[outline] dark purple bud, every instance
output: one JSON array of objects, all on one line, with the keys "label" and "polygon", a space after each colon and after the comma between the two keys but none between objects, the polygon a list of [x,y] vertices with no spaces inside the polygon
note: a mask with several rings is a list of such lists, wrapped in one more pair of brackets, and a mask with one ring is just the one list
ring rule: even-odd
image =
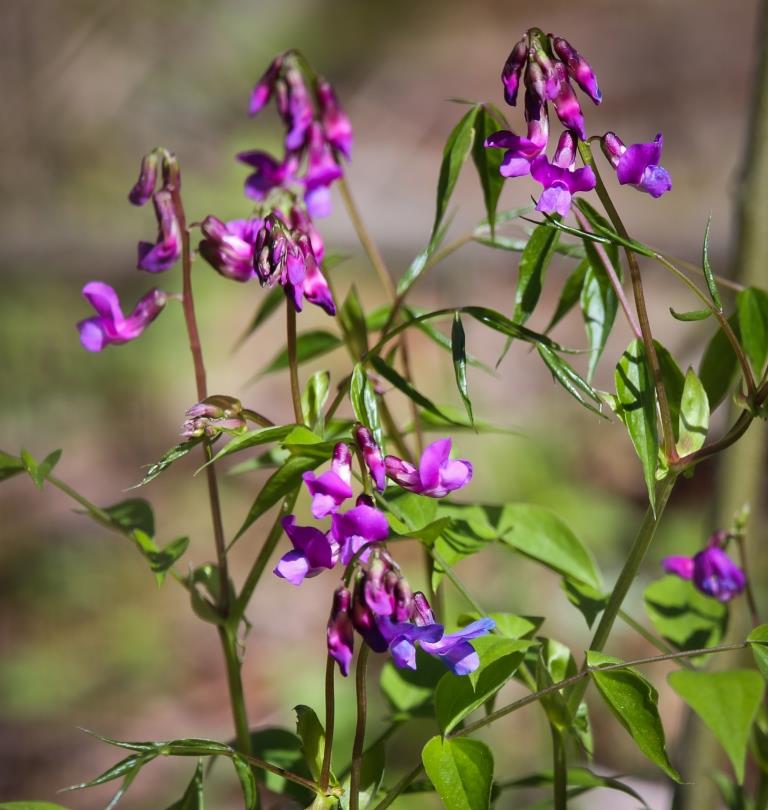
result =
[{"label": "dark purple bud", "polygon": [[112,344],[116,345],[126,343],[137,338],[164,308],[167,298],[165,293],[157,289],[151,290],[140,299],[130,316],[126,318],[123,314],[118,297],[114,289],[105,283],[95,281],[86,284],[82,291],[83,295],[96,311],[97,315],[79,322],[77,326],[82,344],[85,349],[92,352],[100,352],[105,346]]},{"label": "dark purple bud", "polygon": [[369,566],[364,576],[363,597],[368,608],[377,616],[390,616],[394,610],[394,599],[393,594],[387,586],[387,575],[390,569],[380,557],[374,557]]},{"label": "dark purple bud", "polygon": [[615,170],[621,158],[626,151],[626,147],[619,137],[614,133],[609,131],[604,134],[601,139],[601,147],[604,154]]},{"label": "dark purple bud", "polygon": [[327,645],[329,654],[338,663],[341,674],[346,677],[348,675],[354,649],[354,629],[350,615],[351,595],[347,588],[341,587],[335,591],[332,608],[327,627]]},{"label": "dark purple bud", "polygon": [[351,159],[351,151],[353,140],[352,126],[350,120],[339,104],[335,92],[332,87],[324,78],[319,77],[316,88],[322,126],[329,143],[349,160]]},{"label": "dark purple bud", "polygon": [[279,55],[273,61],[259,80],[252,91],[249,102],[249,115],[254,116],[268,103],[274,90],[276,82],[282,68],[284,59],[284,55]]},{"label": "dark purple bud", "polygon": [[142,206],[149,200],[154,192],[158,177],[158,173],[159,159],[157,150],[153,150],[142,159],[139,177],[135,184],[129,192],[128,199],[133,205]]},{"label": "dark purple bud", "polygon": [[354,628],[358,631],[370,648],[377,653],[387,651],[388,643],[382,634],[376,617],[366,603],[365,594],[365,578],[360,576],[355,587],[351,617]]},{"label": "dark purple bud", "polygon": [[565,66],[559,62],[554,65],[559,83],[559,87],[553,103],[558,117],[566,128],[574,130],[582,140],[586,140],[583,115],[578,100],[567,76]]},{"label": "dark purple bud", "polygon": [[138,269],[154,273],[164,271],[172,267],[181,255],[181,233],[171,193],[163,189],[154,194],[153,200],[158,226],[158,235],[156,243],[138,242]]},{"label": "dark purple bud", "polygon": [[445,497],[448,493],[463,487],[471,481],[473,470],[471,463],[466,460],[451,460],[450,455],[452,443],[450,438],[444,438],[430,444],[424,451],[420,460],[418,469],[407,462],[394,456],[386,456],[385,461],[387,475],[403,488],[421,495],[437,498]]},{"label": "dark purple bud", "polygon": [[261,219],[235,220],[225,223],[213,216],[209,216],[201,223],[201,230],[206,238],[199,243],[199,252],[207,262],[223,276],[239,282],[249,281],[254,275],[254,245],[257,234],[263,223]]},{"label": "dark purple bud", "polygon": [[504,94],[506,102],[512,106],[516,105],[517,96],[520,78],[522,69],[528,57],[528,44],[525,36],[520,41],[516,43],[503,67],[501,78],[504,89]]},{"label": "dark purple bud", "polygon": [[301,73],[296,67],[289,67],[284,74],[287,95],[281,113],[288,130],[285,137],[285,147],[288,152],[294,152],[300,150],[305,144],[308,131],[314,117],[313,109],[309,93]]},{"label": "dark purple bud", "polygon": [[414,597],[409,584],[404,577],[397,577],[394,587],[394,619],[398,622],[404,622],[410,620],[414,607]]},{"label": "dark purple bud", "polygon": [[307,234],[310,240],[312,250],[318,263],[321,263],[324,257],[324,244],[321,236],[304,207],[295,204],[291,209],[289,219],[292,230],[300,230]]},{"label": "dark purple bud", "polygon": [[567,69],[568,74],[591,99],[596,104],[600,104],[602,97],[595,74],[586,60],[572,47],[568,41],[562,38],[550,35],[553,50],[556,56],[564,62]]},{"label": "dark purple bud", "polygon": [[380,450],[368,428],[362,425],[357,425],[354,430],[354,435],[356,442],[362,453],[365,464],[377,489],[382,492],[386,486],[386,467]]},{"label": "dark purple bud", "polygon": [[198,403],[187,410],[181,436],[189,438],[205,435],[212,437],[219,435],[222,431],[235,433],[244,430],[247,426],[246,420],[242,413],[242,406],[239,400],[225,395],[213,395]]},{"label": "dark purple bud", "polygon": [[435,623],[435,618],[426,596],[422,592],[418,591],[413,594],[412,602],[413,610],[412,619],[415,624],[419,626],[427,626]]}]

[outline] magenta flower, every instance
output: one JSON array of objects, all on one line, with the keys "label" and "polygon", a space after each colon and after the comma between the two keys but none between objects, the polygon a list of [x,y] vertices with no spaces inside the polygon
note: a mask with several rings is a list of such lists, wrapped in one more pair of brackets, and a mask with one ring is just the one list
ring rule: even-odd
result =
[{"label": "magenta flower", "polygon": [[303,179],[305,190],[304,200],[310,216],[314,218],[328,216],[331,212],[331,202],[330,187],[332,183],[342,177],[343,173],[333,156],[331,146],[327,141],[320,124],[312,124],[309,131],[308,163],[306,172]]},{"label": "magenta flower", "polygon": [[320,118],[325,136],[332,147],[342,153],[347,160],[351,160],[351,151],[353,140],[353,134],[351,121],[339,104],[336,94],[332,86],[324,78],[318,77],[316,89],[320,113]]},{"label": "magenta flower", "polygon": [[372,435],[369,429],[362,425],[357,425],[354,430],[354,435],[356,442],[362,453],[364,462],[376,487],[380,492],[385,490],[386,484],[386,467],[381,452]]},{"label": "magenta flower", "polygon": [[743,591],[746,586],[746,576],[743,570],[732,561],[722,547],[727,537],[725,532],[719,531],[711,536],[705,548],[692,557],[680,556],[669,556],[663,560],[662,565],[665,571],[687,580],[692,580],[696,588],[703,593],[722,602],[727,602]]},{"label": "magenta flower", "polygon": [[[344,513],[337,512],[333,513],[331,535],[341,548],[341,560],[343,564],[348,565],[356,554],[368,545],[384,540],[389,534],[389,525],[385,515],[373,506],[373,502],[366,495],[362,495],[357,498],[356,506]],[[370,548],[360,553],[358,558],[364,563],[368,560],[370,553]]]},{"label": "magenta flower", "polygon": [[512,106],[516,106],[517,95],[522,69],[526,62],[528,55],[528,47],[526,38],[523,38],[515,45],[503,67],[501,78],[504,89],[504,94],[506,102]]},{"label": "magenta flower", "polygon": [[596,179],[592,168],[588,166],[579,169],[575,169],[576,147],[575,137],[570,130],[566,130],[559,140],[553,163],[550,163],[543,154],[531,162],[531,175],[545,187],[536,206],[537,210],[544,213],[566,216],[570,209],[573,194],[595,189]]},{"label": "magenta flower", "polygon": [[247,426],[246,418],[243,414],[241,402],[235,398],[223,395],[212,395],[190,407],[185,413],[185,419],[181,435],[186,438],[192,438],[202,436],[215,437],[223,431],[235,433],[243,431]]},{"label": "magenta flower", "polygon": [[461,488],[470,482],[473,472],[472,464],[466,460],[449,460],[452,442],[450,438],[443,438],[429,445],[423,452],[418,469],[406,461],[390,455],[385,458],[386,471],[389,478],[403,488],[418,494],[438,498],[445,497],[448,493]]},{"label": "magenta flower", "polygon": [[138,268],[153,273],[165,271],[171,267],[179,258],[181,254],[181,233],[170,191],[163,189],[154,194],[153,200],[158,226],[158,235],[156,243],[138,242]]},{"label": "magenta flower", "polygon": [[329,654],[338,664],[342,675],[346,677],[348,675],[354,649],[354,629],[350,615],[351,595],[347,588],[341,587],[334,592],[333,604],[327,627],[327,645]]},{"label": "magenta flower", "polygon": [[284,555],[274,569],[275,574],[297,586],[307,577],[314,577],[324,569],[331,569],[336,565],[339,555],[338,544],[327,534],[311,526],[295,526],[295,515],[288,515],[282,519],[282,526],[293,545],[293,549]]},{"label": "magenta flower", "polygon": [[351,451],[345,443],[338,443],[334,448],[332,457],[331,470],[324,472],[318,477],[312,472],[303,473],[303,479],[312,497],[311,513],[317,519],[321,519],[336,512],[337,508],[347,499],[352,497],[353,493],[351,486]]},{"label": "magenta flower", "polygon": [[614,132],[608,132],[601,138],[601,144],[604,154],[616,171],[619,184],[628,184],[656,198],[671,190],[672,184],[668,171],[659,165],[663,146],[662,133],[658,133],[653,142],[636,144],[627,147]]},{"label": "magenta flower", "polygon": [[550,39],[554,53],[565,64],[568,74],[591,99],[596,104],[600,104],[602,97],[595,74],[586,60],[570,44],[567,40],[549,34]]},{"label": "magenta flower", "polygon": [[256,218],[235,220],[225,223],[213,216],[208,216],[201,224],[201,230],[205,237],[199,244],[199,251],[202,257],[218,272],[227,278],[240,282],[250,281],[256,274],[254,268],[254,245],[257,234],[264,221]]},{"label": "magenta flower", "polygon": [[500,148],[506,150],[500,168],[500,174],[505,177],[523,176],[529,173],[531,161],[543,152],[548,143],[549,129],[547,113],[545,104],[528,88],[525,95],[527,130],[527,137],[520,136],[510,131],[502,130],[492,134],[485,140],[484,147],[489,148]]},{"label": "magenta flower", "polygon": [[290,66],[283,72],[283,81],[278,84],[277,91],[278,110],[286,125],[285,147],[288,152],[293,152],[301,149],[305,144],[309,130],[314,118],[314,112],[309,92],[301,73],[296,67]]},{"label": "magenta flower", "polygon": [[308,235],[313,252],[318,263],[322,263],[325,251],[323,239],[309,216],[305,207],[299,205],[295,205],[291,208],[289,220],[292,229],[302,231]]},{"label": "magenta flower", "polygon": [[254,87],[249,100],[249,115],[253,116],[259,113],[269,101],[274,91],[276,83],[282,69],[285,55],[281,54],[276,57],[270,64],[265,72]]},{"label": "magenta flower", "polygon": [[157,289],[152,289],[140,299],[130,316],[126,318],[123,314],[119,299],[114,289],[105,283],[95,281],[86,284],[82,291],[83,295],[96,311],[96,316],[80,321],[77,325],[83,347],[90,352],[100,352],[106,345],[126,343],[138,337],[144,330],[161,312],[167,300],[165,293]]},{"label": "magenta flower", "polygon": [[159,163],[159,157],[157,149],[145,155],[142,160],[139,177],[137,181],[130,191],[128,197],[129,201],[134,205],[138,206],[142,206],[148,202],[154,191],[157,182]]},{"label": "magenta flower", "polygon": [[305,299],[311,303],[318,306],[331,316],[336,315],[336,307],[331,290],[325,277],[320,269],[318,262],[314,258],[314,254],[310,257],[307,251],[306,271],[302,285],[302,293]]},{"label": "magenta flower", "polygon": [[582,140],[586,139],[584,119],[579,102],[568,78],[565,66],[560,62],[555,62],[554,68],[557,84],[557,92],[553,99],[553,104],[558,117],[562,123],[567,129],[574,130]]},{"label": "magenta flower", "polygon": [[275,188],[286,186],[294,180],[298,164],[297,157],[289,153],[281,163],[268,153],[260,150],[250,150],[236,154],[236,160],[255,169],[244,181],[244,190],[247,197],[254,200],[261,201]]}]

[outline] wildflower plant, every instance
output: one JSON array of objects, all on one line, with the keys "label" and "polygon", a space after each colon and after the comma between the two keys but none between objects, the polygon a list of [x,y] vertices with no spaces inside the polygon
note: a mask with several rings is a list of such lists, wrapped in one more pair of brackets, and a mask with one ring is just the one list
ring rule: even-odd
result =
[{"label": "wildflower plant", "polygon": [[[255,116],[273,101],[285,130],[282,155],[254,149],[236,156],[247,167],[241,219],[224,221],[208,210],[185,214],[179,161],[167,148],[148,152],[128,199],[133,205],[153,204],[158,224],[157,240],[139,242],[137,268],[161,277],[127,316],[112,286],[89,281],[82,294],[97,313],[77,324],[81,343],[91,353],[141,338],[151,351],[151,325],[165,307],[182,306],[195,373],[179,441],[147,470],[139,486],[146,486],[194,451],[204,473],[210,504],[214,561],[183,571],[188,538],[159,543],[149,502],[136,497],[99,507],[54,475],[59,450],[39,462],[27,452],[0,455],[2,478],[26,472],[38,487],[54,486],[76,501],[97,523],[132,542],[155,578],[186,589],[194,612],[217,630],[226,671],[235,736],[231,743],[202,738],[131,742],[102,738],[126,754],[115,766],[77,788],[117,781],[113,808],[144,768],[160,755],[197,760],[187,790],[172,808],[203,808],[206,777],[215,758],[231,761],[247,810],[267,805],[280,792],[309,808],[385,809],[407,792],[435,792],[448,810],[485,810],[503,794],[525,784],[546,784],[559,810],[576,794],[601,786],[641,798],[623,781],[591,771],[590,707],[602,700],[643,753],[672,781],[682,780],[666,749],[656,690],[637,667],[667,660],[684,667],[670,676],[671,687],[709,727],[731,760],[732,772],[723,782],[741,796],[748,757],[762,787],[768,780],[763,676],[768,674],[768,626],[760,625],[745,556],[743,515],[731,529],[717,531],[697,554],[666,557],[663,576],[645,592],[651,629],[630,617],[629,622],[660,654],[625,662],[604,653],[677,481],[741,438],[755,418],[765,418],[768,398],[768,293],[744,288],[726,308],[709,257],[707,228],[700,265],[683,265],[631,236],[610,194],[614,180],[657,198],[673,190],[670,175],[661,164],[662,136],[627,146],[613,131],[592,134],[581,102],[603,103],[594,70],[569,41],[532,27],[514,46],[502,70],[503,100],[512,108],[522,95],[522,123],[511,123],[494,103],[469,103],[446,142],[438,181],[435,220],[425,248],[398,279],[390,274],[353,200],[347,180],[353,151],[353,127],[332,85],[294,51],[275,57],[253,89],[247,110]],[[563,394],[585,408],[584,417],[623,424],[647,486],[648,506],[622,570],[608,590],[591,551],[553,511],[518,503],[485,505],[470,483],[483,458],[470,458],[467,429],[479,430],[467,383],[466,319],[537,350],[524,363],[543,362]],[[241,662],[253,649],[246,616],[266,576],[279,577],[285,600],[303,599],[303,580],[318,576],[327,582],[326,601],[311,630],[327,639],[323,706],[316,712],[297,695],[296,757],[288,767],[263,755],[268,729],[253,728],[247,716]],[[259,405],[209,390],[193,295],[193,270],[240,283],[256,304],[251,333],[284,301],[286,332],[285,360],[293,412],[266,416]],[[453,570],[459,561],[499,544],[560,576],[569,599],[594,631],[587,651],[571,649],[524,615],[545,606],[512,604],[510,611],[490,613]],[[409,302],[419,279],[468,241],[520,253],[512,313],[461,299],[449,308],[423,312]],[[684,370],[653,335],[638,256],[662,265],[698,300],[698,310],[670,313],[679,322],[709,320],[714,330],[698,371]],[[366,313],[355,289],[339,290],[321,235],[335,186],[390,301],[383,309]],[[552,767],[531,780],[495,771],[492,749],[474,735],[516,711],[543,711],[552,733]],[[438,407],[411,374],[408,337],[416,329],[446,349],[466,415]],[[234,457],[240,460],[273,448],[259,463],[273,468],[234,535],[226,537],[220,503],[218,471]],[[446,212],[460,173],[471,155],[482,190],[486,217],[470,234],[446,244]],[[300,382],[299,363],[322,356],[315,333],[296,326],[307,304],[319,307],[351,358],[348,372],[336,380],[320,368]],[[546,333],[524,325],[539,304],[543,276],[555,252],[575,260]],[[755,629],[742,643],[721,644],[722,632],[702,639],[695,600],[709,600],[724,624],[728,611],[748,606]],[[392,710],[389,729],[375,741],[366,734],[370,654],[387,656],[379,686]],[[619,313],[627,321],[634,339],[616,360],[614,390],[599,391],[591,381]],[[352,750],[340,750],[334,735],[337,684],[354,670],[356,725]],[[393,773],[390,737],[424,717],[432,723],[419,760]],[[561,317],[578,305],[585,316],[587,351],[568,349],[549,335]],[[503,184],[529,174],[541,187],[532,206],[497,211]],[[414,590],[400,561],[400,545],[408,541],[422,544],[426,563],[426,591]],[[709,657],[751,647],[758,668],[709,672]],[[252,545],[253,563],[242,583],[232,580],[227,556],[234,543]],[[732,427],[711,437],[709,416],[731,393],[740,411]],[[468,612],[446,617],[442,590],[457,588]],[[500,233],[515,218],[532,227],[522,244]],[[514,678],[528,693],[505,705],[495,695]],[[409,401],[410,425],[399,425],[390,407],[397,396]],[[311,519],[304,526],[293,512],[298,499],[307,500]],[[251,527],[269,512],[272,528],[259,534]],[[452,435],[425,441],[427,427]],[[450,336],[435,327],[450,322]]]}]

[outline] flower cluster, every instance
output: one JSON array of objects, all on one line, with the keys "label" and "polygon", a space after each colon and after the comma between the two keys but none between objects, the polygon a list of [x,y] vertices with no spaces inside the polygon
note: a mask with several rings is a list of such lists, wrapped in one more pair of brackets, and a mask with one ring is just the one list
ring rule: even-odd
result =
[{"label": "flower cluster", "polygon": [[[565,39],[532,28],[516,43],[503,68],[501,77],[506,102],[515,107],[521,78],[525,87],[524,115],[528,130],[524,137],[506,129],[492,134],[485,140],[485,147],[505,149],[500,169],[504,177],[530,175],[545,187],[535,207],[543,213],[566,215],[570,209],[572,194],[595,189],[597,179],[591,165],[576,169],[577,142],[587,140],[584,118],[572,81],[596,104],[600,104],[602,97],[594,72],[582,55]],[[672,187],[669,175],[659,164],[662,144],[661,134],[653,142],[625,147],[614,133],[608,132],[601,140],[602,147],[621,184],[629,184],[658,198]],[[566,130],[560,138],[552,161],[548,160],[545,153],[549,142],[549,102]]]},{"label": "flower cluster", "polygon": [[185,419],[181,434],[185,438],[195,438],[204,436],[211,438],[218,436],[221,432],[234,433],[242,432],[247,426],[246,418],[240,400],[224,395],[212,395],[190,407],[185,413]]},{"label": "flower cluster", "polygon": [[[351,591],[346,586],[337,590],[328,627],[328,648],[345,676],[348,672],[353,650],[353,629],[357,630],[374,652],[383,652],[390,649],[396,665],[415,668],[415,642],[419,642],[424,650],[441,658],[455,672],[462,675],[478,667],[477,656],[467,640],[488,631],[493,625],[487,621],[476,623],[457,634],[447,635],[435,620],[423,595],[414,595],[396,563],[381,545],[389,535],[389,525],[385,514],[377,508],[369,495],[359,494],[352,509],[340,511],[345,502],[354,497],[352,486],[352,451],[346,443],[340,442],[334,447],[330,469],[319,475],[309,471],[302,476],[311,497],[311,512],[316,521],[331,517],[331,527],[325,532],[315,526],[297,526],[294,514],[283,518],[282,525],[293,547],[277,564],[274,573],[295,585],[340,563],[353,568],[346,573],[356,581]],[[361,424],[354,429],[355,444],[366,470],[379,492],[385,489],[387,476],[404,489],[426,496],[440,498],[468,483],[473,475],[469,461],[450,459],[451,439],[441,439],[428,446],[422,455],[418,468],[394,456],[383,456],[370,431]]]},{"label": "flower cluster", "polygon": [[304,200],[311,217],[323,217],[330,213],[330,187],[343,173],[337,159],[338,154],[350,160],[353,137],[351,123],[341,107],[332,86],[322,77],[313,78],[313,93],[307,85],[299,56],[292,51],[276,57],[251,92],[249,115],[257,115],[274,96],[279,115],[285,125],[284,154],[280,161],[264,151],[253,150],[238,154],[237,159],[254,170],[245,180],[245,193],[249,198],[261,201],[275,188],[295,185],[303,189]]},{"label": "flower cluster", "polygon": [[728,533],[719,529],[709,538],[706,547],[691,557],[679,555],[666,557],[662,563],[664,570],[687,580],[692,580],[695,587],[703,593],[722,602],[727,602],[742,592],[746,586],[746,576],[744,571],[732,561],[724,549],[728,539]]}]

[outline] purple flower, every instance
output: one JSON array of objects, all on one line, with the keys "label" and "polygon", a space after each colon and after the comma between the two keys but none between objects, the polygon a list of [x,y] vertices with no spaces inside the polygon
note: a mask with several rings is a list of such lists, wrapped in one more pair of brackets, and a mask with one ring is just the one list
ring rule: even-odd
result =
[{"label": "purple flower", "polygon": [[138,337],[151,322],[159,315],[166,303],[166,294],[158,289],[152,289],[140,299],[130,316],[126,318],[123,314],[118,296],[114,289],[105,283],[94,281],[85,285],[82,294],[97,312],[97,316],[80,321],[77,325],[83,347],[92,352],[100,352],[106,345],[126,343]]},{"label": "purple flower", "polygon": [[265,72],[254,87],[249,100],[249,115],[253,116],[259,113],[269,101],[274,91],[276,82],[281,72],[285,56],[281,54],[274,59]]},{"label": "purple flower", "polygon": [[362,425],[357,425],[354,430],[354,435],[356,442],[362,453],[364,462],[376,487],[380,492],[385,490],[386,484],[386,467],[381,452],[372,435],[369,429]]},{"label": "purple flower", "polygon": [[342,153],[347,160],[351,160],[351,151],[353,140],[352,126],[349,118],[340,106],[333,87],[321,76],[317,81],[316,90],[323,129],[328,142],[337,150]]},{"label": "purple flower", "polygon": [[138,206],[142,206],[148,202],[154,191],[158,176],[159,157],[157,149],[144,156],[142,160],[139,177],[137,181],[130,191],[128,197],[129,201],[134,205]]},{"label": "purple flower", "polygon": [[384,458],[388,477],[407,490],[430,497],[441,498],[469,483],[472,477],[473,471],[471,463],[465,460],[449,460],[452,442],[450,438],[443,438],[429,445],[423,452],[418,469],[409,463],[391,455]]},{"label": "purple flower", "polygon": [[300,585],[304,578],[316,576],[324,569],[332,569],[338,561],[339,551],[338,545],[330,536],[311,526],[304,527],[295,525],[295,515],[288,515],[282,519],[282,526],[292,543],[294,548],[283,556],[273,571],[276,575],[287,580],[294,585]]},{"label": "purple flower", "polygon": [[595,74],[588,63],[570,44],[567,40],[549,34],[554,53],[565,64],[568,74],[591,99],[596,104],[600,104],[602,97]]},{"label": "purple flower", "polygon": [[628,184],[657,198],[671,189],[672,185],[670,176],[666,169],[659,165],[663,146],[662,133],[658,133],[653,142],[636,144],[626,147],[614,132],[608,132],[601,138],[601,145],[605,155],[615,169],[620,184]]},{"label": "purple flower", "polygon": [[340,587],[334,593],[333,604],[327,627],[327,645],[329,654],[337,661],[341,674],[346,677],[348,675],[354,649],[354,629],[350,615],[351,594],[346,588]]},{"label": "purple flower", "polygon": [[342,176],[343,172],[335,160],[330,146],[320,125],[315,123],[310,127],[307,170],[303,180],[305,187],[304,199],[310,216],[315,218],[328,216],[331,212],[330,185]]},{"label": "purple flower", "polygon": [[278,85],[278,109],[288,129],[285,136],[285,147],[288,152],[295,152],[304,146],[310,126],[313,121],[314,113],[309,93],[301,73],[296,67],[289,66],[283,77],[284,81]]},{"label": "purple flower", "polygon": [[263,224],[263,220],[254,218],[235,220],[225,223],[213,216],[208,216],[201,224],[201,230],[205,237],[199,244],[200,254],[216,271],[227,278],[240,282],[247,282],[255,276],[254,263],[254,243],[258,232]]},{"label": "purple flower", "polygon": [[521,176],[529,173],[531,161],[547,147],[549,130],[546,105],[527,87],[525,98],[527,129],[527,136],[523,137],[505,129],[489,135],[484,144],[485,148],[500,148],[506,150],[500,168],[500,174],[505,177]]},{"label": "purple flower", "polygon": [[334,447],[331,470],[325,472],[318,477],[312,472],[303,473],[303,479],[312,497],[311,513],[317,519],[321,519],[336,512],[337,508],[347,499],[352,497],[353,493],[351,486],[351,453],[348,446],[343,443],[339,443]]},{"label": "purple flower", "polygon": [[574,134],[567,129],[561,136],[555,154],[553,164],[543,154],[531,162],[531,175],[545,187],[536,206],[537,210],[544,213],[567,215],[570,209],[573,193],[592,190],[597,183],[592,167],[586,166],[580,169],[575,169],[576,144]]},{"label": "purple flower", "polygon": [[290,225],[293,230],[299,230],[304,232],[308,235],[313,252],[318,263],[322,263],[324,256],[324,243],[321,236],[304,207],[295,204],[291,209],[290,214]]},{"label": "purple flower", "polygon": [[272,189],[287,185],[295,179],[295,174],[298,167],[298,161],[295,155],[289,153],[281,163],[268,153],[260,150],[250,150],[236,154],[236,160],[255,169],[244,181],[244,190],[247,197],[259,201],[263,200]]},{"label": "purple flower", "polygon": [[[385,515],[373,506],[373,502],[365,495],[358,497],[356,506],[344,513],[333,513],[331,533],[333,538],[341,546],[341,560],[346,566],[366,545],[386,539],[389,533],[389,526]],[[358,558],[363,562],[367,561],[370,554],[370,548],[361,553]]]},{"label": "purple flower", "polygon": [[582,140],[586,139],[584,120],[579,102],[568,78],[565,66],[561,62],[556,62],[554,68],[557,81],[557,92],[553,99],[553,104],[558,117],[564,126],[575,131]]},{"label": "purple flower", "polygon": [[179,258],[181,254],[181,233],[170,191],[163,189],[154,194],[153,200],[158,226],[158,236],[155,244],[142,241],[138,243],[138,268],[150,272],[161,272],[170,268]]},{"label": "purple flower", "polygon": [[216,436],[223,431],[228,432],[240,432],[248,426],[242,411],[242,404],[235,398],[223,395],[213,395],[190,407],[185,414],[185,420],[181,435],[186,438],[198,437],[204,435],[211,437]]},{"label": "purple flower", "polygon": [[722,602],[727,602],[743,591],[746,585],[746,577],[744,571],[733,562],[721,546],[726,540],[725,532],[716,532],[709,540],[707,546],[692,557],[680,556],[671,556],[664,559],[662,565],[665,571],[687,580],[691,580],[699,591]]},{"label": "purple flower", "polygon": [[504,65],[501,76],[502,83],[504,87],[504,94],[506,102],[512,106],[516,105],[517,96],[520,78],[522,69],[527,59],[528,53],[528,45],[525,37],[516,43]]},{"label": "purple flower", "polygon": [[302,286],[302,292],[305,299],[311,303],[318,306],[331,316],[336,315],[336,307],[334,299],[327,281],[313,255],[311,259],[307,258],[306,270]]}]

